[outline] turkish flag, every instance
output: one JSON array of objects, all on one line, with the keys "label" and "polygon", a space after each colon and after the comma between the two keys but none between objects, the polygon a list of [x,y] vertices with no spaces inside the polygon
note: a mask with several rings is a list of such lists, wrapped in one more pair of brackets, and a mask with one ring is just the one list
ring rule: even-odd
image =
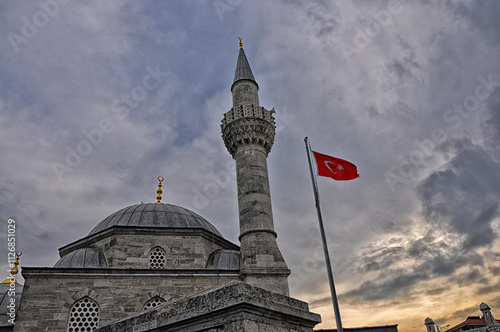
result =
[{"label": "turkish flag", "polygon": [[351,180],[359,177],[359,174],[357,172],[357,167],[353,164],[345,160],[333,157],[316,152],[311,150],[315,157],[317,163],[318,169],[318,175],[332,178],[335,180]]}]

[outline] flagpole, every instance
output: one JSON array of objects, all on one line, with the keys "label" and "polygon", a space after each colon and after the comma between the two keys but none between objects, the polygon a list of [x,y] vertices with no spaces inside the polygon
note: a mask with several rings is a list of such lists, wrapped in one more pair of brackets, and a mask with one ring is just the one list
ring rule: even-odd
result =
[{"label": "flagpole", "polygon": [[317,185],[314,177],[311,160],[310,153],[310,145],[306,136],[304,140],[305,141],[306,151],[308,159],[315,200],[321,235],[324,252],[330,287],[332,300],[333,304],[336,323],[338,332],[343,332],[343,330],[337,297],[334,282],[333,274],[331,266],[327,243],[324,229],[319,200],[319,193]]}]

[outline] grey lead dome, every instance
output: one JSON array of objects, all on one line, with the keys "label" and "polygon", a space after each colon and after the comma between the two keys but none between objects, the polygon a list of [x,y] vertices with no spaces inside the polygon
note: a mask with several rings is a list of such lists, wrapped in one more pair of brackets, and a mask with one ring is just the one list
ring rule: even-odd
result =
[{"label": "grey lead dome", "polygon": [[206,269],[225,270],[241,270],[241,255],[239,251],[218,249],[212,252],[209,257],[206,264]]},{"label": "grey lead dome", "polygon": [[60,259],[54,266],[56,268],[103,268],[107,267],[107,264],[105,256],[101,249],[94,247],[84,248],[78,249],[67,254]]},{"label": "grey lead dome", "polygon": [[197,228],[206,230],[223,238],[221,233],[208,221],[199,215],[185,208],[171,204],[142,203],[136,205],[130,206],[122,209],[112,214],[100,222],[88,235],[92,235],[115,226],[143,227],[152,228]]}]

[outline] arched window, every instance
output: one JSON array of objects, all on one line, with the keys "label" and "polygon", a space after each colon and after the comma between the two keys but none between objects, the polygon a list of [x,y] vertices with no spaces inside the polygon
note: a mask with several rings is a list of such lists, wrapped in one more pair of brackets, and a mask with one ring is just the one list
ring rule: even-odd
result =
[{"label": "arched window", "polygon": [[143,310],[146,310],[155,307],[160,304],[166,301],[160,297],[156,296],[148,301],[144,306]]},{"label": "arched window", "polygon": [[159,247],[155,247],[150,251],[150,255],[149,264],[150,269],[164,269],[165,267],[166,255],[165,251],[161,248]]},{"label": "arched window", "polygon": [[67,331],[70,332],[87,332],[93,331],[98,328],[99,316],[99,308],[97,303],[93,300],[87,297],[85,297],[80,300],[74,303],[70,310],[68,322],[68,326]]}]

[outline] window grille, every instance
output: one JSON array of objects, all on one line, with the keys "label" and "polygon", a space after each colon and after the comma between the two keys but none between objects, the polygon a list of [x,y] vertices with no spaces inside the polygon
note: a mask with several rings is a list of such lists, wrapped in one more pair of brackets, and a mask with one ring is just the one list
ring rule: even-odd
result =
[{"label": "window grille", "polygon": [[155,297],[151,299],[144,305],[144,309],[142,310],[146,310],[155,307],[160,304],[166,301],[159,297]]},{"label": "window grille", "polygon": [[82,332],[86,331],[90,332],[98,328],[99,314],[99,308],[96,302],[89,298],[86,297],[74,303],[74,304],[70,310],[67,332]]},{"label": "window grille", "polygon": [[164,269],[165,267],[166,256],[165,252],[162,248],[158,247],[156,247],[151,250],[150,255],[150,269]]}]

